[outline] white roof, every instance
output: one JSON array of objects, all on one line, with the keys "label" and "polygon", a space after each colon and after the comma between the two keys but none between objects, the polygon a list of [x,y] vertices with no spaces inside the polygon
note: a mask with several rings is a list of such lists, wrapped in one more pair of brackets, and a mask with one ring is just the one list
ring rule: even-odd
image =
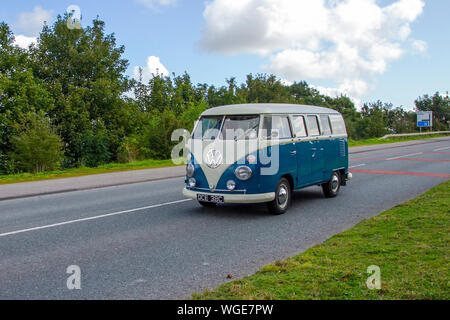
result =
[{"label": "white roof", "polygon": [[257,104],[241,104],[221,106],[208,109],[202,113],[202,116],[227,115],[240,115],[263,114],[275,114],[279,113],[296,114],[339,114],[339,112],[335,110],[327,108],[307,105],[287,104],[263,103],[259,103]]}]

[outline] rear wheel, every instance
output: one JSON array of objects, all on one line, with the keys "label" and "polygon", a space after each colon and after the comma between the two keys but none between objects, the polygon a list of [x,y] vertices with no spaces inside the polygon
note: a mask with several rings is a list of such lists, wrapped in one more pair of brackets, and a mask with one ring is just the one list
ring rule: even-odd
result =
[{"label": "rear wheel", "polygon": [[333,171],[331,178],[329,182],[322,184],[322,188],[325,196],[329,198],[336,197],[338,194],[340,189],[341,183],[341,176],[340,172],[336,171],[334,173]]},{"label": "rear wheel", "polygon": [[279,215],[285,213],[289,207],[291,202],[291,187],[289,181],[285,178],[281,178],[277,186],[275,193],[275,199],[268,203],[269,212],[275,215]]},{"label": "rear wheel", "polygon": [[215,203],[210,202],[198,201],[201,206],[208,208],[216,207],[217,204]]}]

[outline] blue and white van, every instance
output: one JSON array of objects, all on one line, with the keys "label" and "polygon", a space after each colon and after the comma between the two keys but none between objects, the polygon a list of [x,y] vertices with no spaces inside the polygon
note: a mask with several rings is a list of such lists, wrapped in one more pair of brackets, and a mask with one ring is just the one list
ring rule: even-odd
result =
[{"label": "blue and white van", "polygon": [[285,104],[244,104],[217,107],[206,110],[199,118],[187,146],[186,186],[183,191],[184,196],[197,200],[202,206],[211,207],[221,203],[267,203],[270,213],[283,214],[290,206],[293,190],[320,184],[326,197],[335,197],[341,188],[352,177],[348,170],[348,138],[344,121],[340,113],[331,109],[313,106]]}]

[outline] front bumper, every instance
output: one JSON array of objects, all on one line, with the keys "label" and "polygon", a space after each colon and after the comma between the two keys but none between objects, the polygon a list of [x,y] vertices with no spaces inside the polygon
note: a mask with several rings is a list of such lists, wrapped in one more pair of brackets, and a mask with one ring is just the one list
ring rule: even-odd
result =
[{"label": "front bumper", "polygon": [[261,203],[273,201],[275,198],[275,192],[255,194],[237,194],[219,193],[203,192],[199,192],[191,190],[184,188],[183,190],[183,194],[185,197],[197,200],[197,194],[211,194],[225,197],[224,198],[224,203]]}]

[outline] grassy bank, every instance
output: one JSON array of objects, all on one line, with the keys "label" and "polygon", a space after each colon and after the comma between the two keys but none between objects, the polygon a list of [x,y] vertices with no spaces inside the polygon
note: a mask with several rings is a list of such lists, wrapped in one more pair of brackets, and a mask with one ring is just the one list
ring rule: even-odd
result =
[{"label": "grassy bank", "polygon": [[449,134],[438,134],[434,135],[415,136],[397,137],[393,137],[384,139],[378,138],[374,138],[359,140],[349,140],[349,147],[364,146],[368,145],[383,144],[399,142],[411,141],[416,140],[421,140],[442,137],[449,136]]},{"label": "grassy bank", "polygon": [[34,181],[55,179],[82,176],[96,174],[124,171],[146,169],[154,168],[175,166],[171,160],[146,160],[137,162],[124,164],[111,164],[100,166],[96,168],[91,168],[83,167],[79,168],[40,173],[36,174],[24,173],[13,175],[6,175],[0,176],[0,184],[18,183],[19,182]]},{"label": "grassy bank", "polygon": [[[363,221],[348,231],[334,236],[322,244],[316,246],[297,256],[266,266],[252,276],[225,284],[214,290],[194,295],[193,299],[450,299],[449,279],[450,275],[449,255],[450,249],[450,181],[447,181],[415,199],[395,207],[373,218]],[[380,266],[381,273],[381,290],[369,290],[366,285],[367,268],[372,265]]]}]

